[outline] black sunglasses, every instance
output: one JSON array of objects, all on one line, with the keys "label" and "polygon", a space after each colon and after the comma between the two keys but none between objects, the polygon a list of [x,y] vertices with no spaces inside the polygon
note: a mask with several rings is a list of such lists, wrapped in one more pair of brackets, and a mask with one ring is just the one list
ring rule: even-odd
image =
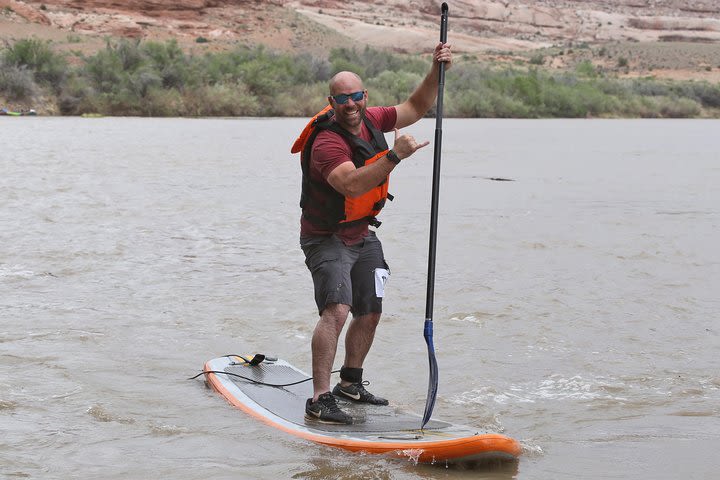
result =
[{"label": "black sunglasses", "polygon": [[358,91],[348,94],[340,94],[332,96],[334,101],[339,104],[346,104],[350,98],[354,102],[358,102],[364,99],[364,91]]}]

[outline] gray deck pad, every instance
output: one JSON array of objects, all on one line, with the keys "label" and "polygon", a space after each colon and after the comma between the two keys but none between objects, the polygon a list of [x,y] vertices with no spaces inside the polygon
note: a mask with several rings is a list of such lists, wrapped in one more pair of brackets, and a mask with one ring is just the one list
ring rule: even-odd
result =
[{"label": "gray deck pad", "polygon": [[[291,366],[267,362],[254,366],[242,364],[228,366],[225,371],[229,373],[228,378],[250,398],[258,404],[275,415],[297,425],[324,432],[343,433],[365,433],[389,439],[408,439],[420,436],[421,416],[401,411],[392,406],[392,398],[389,406],[381,406],[359,403],[338,398],[338,406],[353,417],[354,421],[353,425],[333,425],[305,419],[305,401],[312,396],[312,383],[307,375]],[[452,426],[447,422],[432,420],[425,426],[424,430],[440,430]],[[258,384],[234,375],[239,375],[255,381],[276,385],[282,385],[307,380],[303,383],[285,387],[276,387]]]}]

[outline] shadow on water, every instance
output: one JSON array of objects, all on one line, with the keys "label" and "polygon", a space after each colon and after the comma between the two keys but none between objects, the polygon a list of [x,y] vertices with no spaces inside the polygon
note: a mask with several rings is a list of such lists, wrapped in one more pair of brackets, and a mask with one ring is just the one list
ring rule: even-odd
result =
[{"label": "shadow on water", "polygon": [[440,462],[432,464],[420,464],[407,459],[361,454],[352,454],[348,453],[330,458],[315,458],[310,460],[308,468],[292,475],[292,479],[304,479],[317,480],[324,479],[365,480],[370,479],[381,480],[419,478],[428,479],[460,479],[467,478],[491,480],[509,480],[517,477],[519,469],[519,460],[486,459],[457,463]]}]

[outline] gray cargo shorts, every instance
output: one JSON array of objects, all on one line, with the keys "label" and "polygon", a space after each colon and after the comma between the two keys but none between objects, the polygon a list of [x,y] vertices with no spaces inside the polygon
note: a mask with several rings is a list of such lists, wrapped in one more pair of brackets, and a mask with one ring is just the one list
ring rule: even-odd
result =
[{"label": "gray cargo shorts", "polygon": [[385,284],[390,274],[389,267],[385,260],[381,243],[374,232],[370,231],[364,239],[355,245],[347,246],[336,235],[324,236],[302,237],[300,243],[306,259],[305,263],[312,274],[316,304],[320,315],[328,304],[335,303],[349,305],[354,316],[359,316],[371,313],[381,313]]}]

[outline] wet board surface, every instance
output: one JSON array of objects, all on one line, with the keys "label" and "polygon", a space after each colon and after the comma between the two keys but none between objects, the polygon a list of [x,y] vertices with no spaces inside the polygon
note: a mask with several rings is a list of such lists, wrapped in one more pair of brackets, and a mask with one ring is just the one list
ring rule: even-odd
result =
[{"label": "wet board surface", "polygon": [[[204,367],[206,382],[237,408],[282,431],[317,443],[352,451],[409,457],[423,463],[442,462],[459,462],[483,460],[516,460],[520,453],[519,442],[503,435],[432,419],[420,431],[421,417],[413,413],[402,411],[392,406],[378,406],[338,400],[339,406],[353,417],[353,425],[325,424],[305,417],[305,402],[312,394],[312,383],[307,374],[281,359],[267,359],[256,365],[250,365],[253,355],[236,356],[232,355],[209,360]],[[283,387],[263,385],[255,382],[279,385],[303,382]]]}]

